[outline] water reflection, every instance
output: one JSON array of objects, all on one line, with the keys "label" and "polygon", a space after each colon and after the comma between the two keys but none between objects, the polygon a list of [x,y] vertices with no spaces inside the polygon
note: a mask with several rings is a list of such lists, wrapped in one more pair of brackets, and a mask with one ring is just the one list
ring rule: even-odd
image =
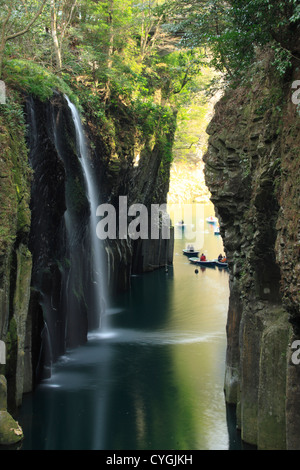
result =
[{"label": "water reflection", "polygon": [[[134,277],[131,291],[119,297],[106,317],[106,329],[90,333],[87,345],[71,351],[56,364],[52,377],[44,382],[33,395],[25,398],[19,420],[23,427],[26,438],[23,444],[23,449],[157,449],[178,449],[182,450],[205,449],[227,449],[232,446],[229,439],[223,389],[225,352],[226,348],[225,328],[228,302],[228,273],[217,269],[207,269],[196,274],[188,259],[181,254],[187,240],[176,240],[174,267],[166,273],[162,270],[143,276]],[[205,227],[204,241],[207,254],[216,257],[222,249],[222,240]]]}]

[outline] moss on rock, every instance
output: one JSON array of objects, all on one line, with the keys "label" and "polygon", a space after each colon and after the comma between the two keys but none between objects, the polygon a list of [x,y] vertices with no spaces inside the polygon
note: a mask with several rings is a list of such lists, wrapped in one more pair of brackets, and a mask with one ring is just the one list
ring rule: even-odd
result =
[{"label": "moss on rock", "polygon": [[7,408],[7,386],[5,377],[2,375],[0,375],[0,411],[5,411]]},{"label": "moss on rock", "polygon": [[14,420],[10,414],[6,411],[0,411],[0,445],[5,446],[13,445],[17,443],[23,439],[23,432],[18,422]]},{"label": "moss on rock", "polygon": [[225,96],[216,105],[214,118],[208,128],[210,134],[208,151],[204,158],[206,178],[219,219],[230,270],[230,297],[227,328],[228,345],[227,350],[225,385],[226,401],[237,404],[237,414],[243,440],[265,450],[299,449],[299,374],[288,364],[289,342],[292,328],[296,339],[300,333],[299,298],[300,273],[299,256],[299,175],[300,122],[296,107],[291,100],[291,83],[299,78],[299,71],[296,67],[285,80],[276,76],[271,64],[272,52],[265,51],[264,60],[256,63],[258,68],[249,79],[248,84],[226,92]]},{"label": "moss on rock", "polygon": [[5,377],[2,375],[0,378],[0,446],[10,446],[15,444],[19,442],[23,439],[23,432],[18,422],[13,419],[13,418],[8,412],[6,408],[7,404],[7,385]]}]

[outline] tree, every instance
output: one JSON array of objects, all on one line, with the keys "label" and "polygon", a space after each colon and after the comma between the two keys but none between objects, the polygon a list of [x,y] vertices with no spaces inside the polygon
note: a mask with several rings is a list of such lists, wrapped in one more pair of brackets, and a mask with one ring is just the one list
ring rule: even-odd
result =
[{"label": "tree", "polygon": [[[0,79],[2,75],[3,60],[6,43],[9,41],[27,33],[40,15],[47,1],[47,0],[36,1],[34,0],[30,0],[25,3],[23,0],[6,0],[5,2],[2,0],[0,4],[2,9],[0,19],[0,36]],[[16,32],[12,32],[13,28],[18,28]]]},{"label": "tree", "polygon": [[180,31],[182,36],[181,45],[188,48],[201,47],[206,47],[212,65],[219,70],[226,72],[228,77],[232,79],[236,78],[251,65],[255,57],[256,48],[270,43],[282,58],[285,52],[285,59],[293,56],[299,60],[300,56],[299,36],[300,18],[300,8],[297,0],[175,0],[177,7],[177,13],[174,17],[173,32]]},{"label": "tree", "polygon": [[[56,60],[56,66],[59,71],[62,69],[62,48],[65,37],[69,26],[72,20],[75,9],[77,4],[77,0],[58,2],[57,0],[51,0],[50,12],[51,22],[51,33],[53,41],[54,48]],[[58,28],[58,17],[59,19],[59,31]]]}]

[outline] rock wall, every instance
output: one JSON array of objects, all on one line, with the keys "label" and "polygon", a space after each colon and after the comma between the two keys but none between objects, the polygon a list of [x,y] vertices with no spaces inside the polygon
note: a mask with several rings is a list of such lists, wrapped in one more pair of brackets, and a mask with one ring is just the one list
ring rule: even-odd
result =
[{"label": "rock wall", "polygon": [[51,364],[69,347],[75,347],[86,342],[88,325],[93,325],[94,318],[91,313],[94,309],[91,282],[93,275],[91,259],[91,246],[89,232],[89,208],[81,166],[77,153],[74,124],[66,100],[59,94],[55,94],[51,100],[44,103],[31,97],[26,100],[26,111],[28,130],[29,161],[33,172],[31,187],[31,224],[29,242],[29,248],[33,258],[30,311],[33,317],[32,326],[34,333],[32,343],[36,353],[32,359],[34,372],[34,380],[38,381],[51,373]]},{"label": "rock wall", "polygon": [[227,337],[228,341],[226,363],[225,390],[226,402],[236,404],[238,425],[243,440],[262,449],[300,449],[300,438],[299,419],[300,365],[293,364],[291,358],[293,341],[299,337],[300,311],[300,282],[299,245],[300,233],[299,212],[300,206],[299,187],[300,161],[299,157],[300,141],[300,116],[296,106],[291,100],[293,80],[300,79],[296,67],[283,79],[279,79],[271,64],[272,54],[265,50],[259,57],[249,81],[234,89],[228,90],[216,106],[214,117],[207,130],[210,136],[208,149],[205,159],[206,180],[221,223],[221,230],[230,268],[230,297],[227,326]]},{"label": "rock wall", "polygon": [[[119,196],[126,196],[128,209],[132,204],[143,204],[147,209],[150,218],[152,204],[166,204],[169,187],[170,175],[171,157],[176,125],[176,113],[171,117],[167,126],[159,123],[151,130],[141,128],[142,117],[129,114],[127,107],[120,101],[117,108],[111,111],[109,117],[114,130],[114,137],[106,138],[104,129],[90,117],[86,115],[87,129],[94,147],[96,167],[101,161],[101,167],[97,167],[102,193],[102,201],[113,205],[116,210],[117,220],[120,212],[119,201]],[[160,234],[157,240],[150,239],[150,230],[148,239],[133,240],[129,237],[125,240],[106,240],[106,251],[107,255],[109,288],[112,294],[130,288],[130,278],[132,274],[144,273],[173,263],[174,236],[171,228],[170,239],[164,240]],[[132,218],[128,216],[127,221],[129,225]]]},{"label": "rock wall", "polygon": [[[31,205],[32,218],[29,247],[33,255],[31,310],[36,316],[34,324],[43,323],[41,338],[33,337],[33,344],[40,344],[38,357],[34,360],[38,379],[50,373],[51,363],[69,347],[74,347],[86,341],[88,331],[98,326],[96,313],[100,306],[93,304],[92,285],[94,279],[90,231],[97,228],[89,225],[89,208],[83,175],[76,149],[76,142],[71,114],[65,98],[56,93],[49,102],[43,103],[30,98],[27,103],[27,116],[30,130],[29,135],[30,161],[34,175],[32,184]],[[154,201],[165,202],[168,188],[168,165],[163,164],[164,155],[159,140],[147,151],[139,144],[144,153],[139,166],[134,165],[134,149],[137,144],[132,122],[127,123],[128,135],[122,145],[114,143],[114,151],[105,143],[105,130],[86,119],[85,132],[89,149],[89,160],[97,182],[98,203],[112,203],[118,215],[119,196],[127,196],[128,206],[134,202],[144,203],[147,207]],[[131,275],[139,265],[139,273],[148,271],[150,262],[157,267],[162,266],[162,259],[166,259],[165,250],[168,249],[168,260],[172,262],[170,244],[156,239],[152,246],[152,258],[145,263],[144,248],[140,251],[141,241],[117,238],[103,242],[105,270],[107,277],[103,282],[102,289],[113,295],[120,290],[129,289]],[[103,311],[107,292],[103,292]]]},{"label": "rock wall", "polygon": [[[66,99],[59,92],[46,102],[28,96],[24,103],[19,96],[18,115],[22,122],[15,133],[16,119],[7,123],[0,114],[1,160],[0,292],[0,340],[6,343],[7,363],[0,366],[0,445],[14,443],[22,438],[22,433],[7,411],[13,414],[22,403],[23,394],[30,391],[39,380],[50,375],[52,363],[68,348],[83,344],[87,338],[87,332],[97,326],[94,313],[96,309],[91,292],[93,283],[92,256],[89,228],[89,206],[81,166],[77,155],[75,129]],[[135,203],[145,204],[149,210],[152,203],[162,204],[166,202],[168,189],[170,162],[165,150],[172,145],[174,129],[167,135],[155,128],[156,135],[137,135],[132,119],[122,124],[116,118],[117,138],[112,149],[100,124],[90,122],[87,116],[85,130],[90,149],[90,161],[99,182],[99,201],[113,204],[118,212],[118,196],[127,196],[129,205]],[[156,240],[106,240],[104,247],[108,282],[105,288],[113,295],[118,291],[130,288],[130,276],[136,272],[142,273],[173,262],[173,240],[163,240],[161,236]],[[140,157],[139,165],[135,163],[137,146]],[[12,432],[6,434],[8,424]]]},{"label": "rock wall", "polygon": [[31,371],[29,337],[28,333],[30,321],[29,308],[31,278],[32,256],[28,249],[28,240],[31,220],[29,207],[30,195],[30,169],[28,165],[28,155],[25,139],[25,123],[22,111],[22,106],[14,94],[8,90],[8,106],[1,106],[0,115],[0,218],[1,222],[0,231],[0,339],[5,346],[1,354],[0,369],[0,445],[14,444],[22,438],[22,432],[10,414],[15,412],[17,407],[21,402],[23,393],[30,388]]}]

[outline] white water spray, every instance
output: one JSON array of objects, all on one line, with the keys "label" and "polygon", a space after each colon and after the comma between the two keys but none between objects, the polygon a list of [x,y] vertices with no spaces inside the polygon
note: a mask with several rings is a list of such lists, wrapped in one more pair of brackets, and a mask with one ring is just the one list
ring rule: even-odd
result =
[{"label": "white water spray", "polygon": [[99,204],[99,193],[97,189],[97,184],[90,159],[89,151],[79,113],[76,107],[65,94],[65,98],[71,111],[76,133],[76,138],[78,157],[82,166],[90,208],[90,217],[91,253],[93,266],[95,277],[95,283],[94,287],[96,308],[98,309],[99,317],[99,326],[101,326],[101,307],[103,304],[107,305],[105,282],[104,283],[105,276],[102,247],[99,239],[96,234],[96,226],[97,224],[96,211]]}]

